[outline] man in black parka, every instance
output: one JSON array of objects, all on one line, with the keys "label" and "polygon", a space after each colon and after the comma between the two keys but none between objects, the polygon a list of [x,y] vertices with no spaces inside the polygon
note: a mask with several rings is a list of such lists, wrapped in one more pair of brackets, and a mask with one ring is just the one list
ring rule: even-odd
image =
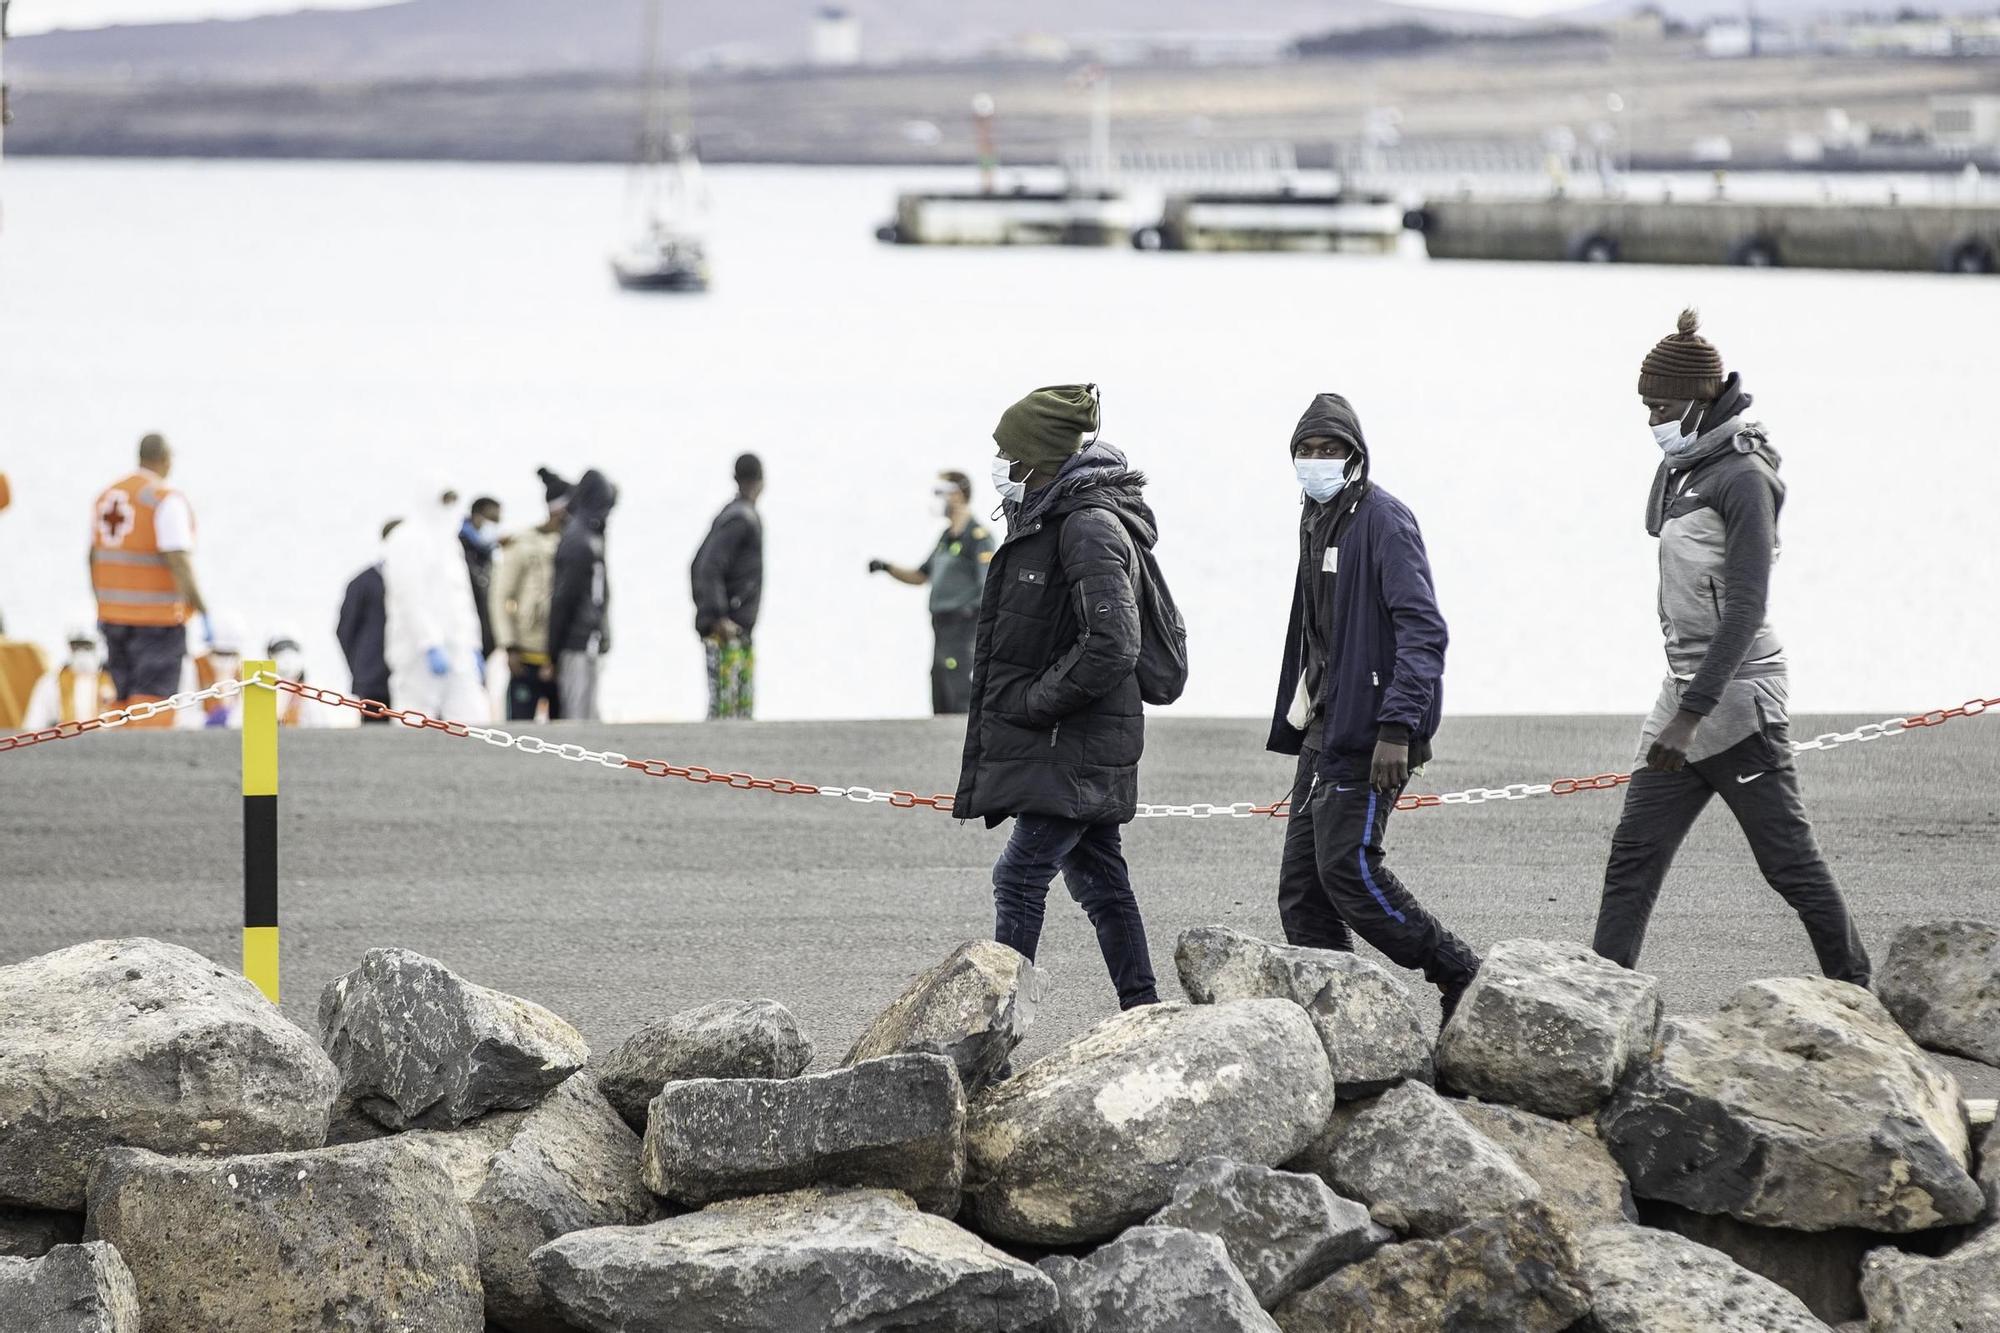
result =
[{"label": "man in black parka", "polygon": [[991,827],[1013,816],[1017,825],[993,872],[997,940],[1034,959],[1048,890],[1057,871],[1092,921],[1122,1009],[1158,1001],[1145,932],[1121,847],[1121,826],[1134,817],[1144,728],[1143,707],[1135,667],[1142,647],[1136,547],[1153,545],[1158,529],[1141,492],[1146,480],[1112,446],[1083,438],[1098,427],[1096,386],[1068,385],[1039,389],[1007,409],[993,435],[999,450],[993,473],[1010,529],[990,566],[981,604],[964,762],[953,811],[961,819],[984,818]]}]

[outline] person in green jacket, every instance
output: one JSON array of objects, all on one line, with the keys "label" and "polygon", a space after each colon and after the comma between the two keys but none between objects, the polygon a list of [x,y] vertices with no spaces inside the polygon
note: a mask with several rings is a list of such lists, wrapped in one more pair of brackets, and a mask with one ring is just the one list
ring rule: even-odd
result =
[{"label": "person in green jacket", "polygon": [[982,593],[995,546],[991,532],[972,517],[971,503],[972,483],[962,471],[941,472],[934,494],[948,523],[935,548],[921,565],[906,568],[878,559],[869,564],[870,573],[884,573],[905,584],[930,587],[929,606],[934,632],[934,654],[931,673],[933,713],[938,716],[967,714],[970,705],[973,653]]}]

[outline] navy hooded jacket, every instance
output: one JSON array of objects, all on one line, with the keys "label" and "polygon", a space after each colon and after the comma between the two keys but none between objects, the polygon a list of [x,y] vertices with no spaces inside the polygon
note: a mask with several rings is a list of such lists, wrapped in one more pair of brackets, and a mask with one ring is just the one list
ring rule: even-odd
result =
[{"label": "navy hooded jacket", "polygon": [[[1347,509],[1335,533],[1335,572],[1301,567],[1295,586],[1268,749],[1293,756],[1305,749],[1306,733],[1287,721],[1305,663],[1307,580],[1332,579],[1328,660],[1319,691],[1319,772],[1329,778],[1365,777],[1378,739],[1410,745],[1412,764],[1423,763],[1441,718],[1442,682],[1448,631],[1436,600],[1429,563],[1417,521],[1407,507],[1368,479],[1371,458],[1356,415],[1338,394],[1320,394],[1296,427],[1292,443],[1315,435],[1345,439],[1362,459],[1335,504]],[[1310,513],[1301,531],[1303,544],[1311,527]]]}]

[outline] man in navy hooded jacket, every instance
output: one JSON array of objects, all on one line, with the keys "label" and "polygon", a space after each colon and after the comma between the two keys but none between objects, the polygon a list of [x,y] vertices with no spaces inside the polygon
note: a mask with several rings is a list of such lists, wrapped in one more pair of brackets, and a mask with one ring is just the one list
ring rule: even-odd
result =
[{"label": "man in navy hooded jacket", "polygon": [[1343,396],[1319,394],[1294,429],[1290,448],[1305,495],[1299,561],[1269,750],[1300,756],[1280,870],[1279,909],[1286,936],[1293,945],[1350,951],[1356,934],[1401,966],[1418,969],[1440,990],[1447,1019],[1481,962],[1475,953],[1434,918],[1385,866],[1385,824],[1413,770],[1428,761],[1441,712],[1441,681],[1448,638],[1417,521],[1405,505],[1369,481],[1369,452],[1356,414]]}]

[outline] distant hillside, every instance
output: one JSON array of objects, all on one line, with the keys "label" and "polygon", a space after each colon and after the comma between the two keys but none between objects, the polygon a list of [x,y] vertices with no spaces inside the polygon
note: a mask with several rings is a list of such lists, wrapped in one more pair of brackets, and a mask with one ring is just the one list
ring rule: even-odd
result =
[{"label": "distant hillside", "polygon": [[1656,9],[1672,20],[1698,25],[1717,19],[1743,20],[1752,10],[1760,20],[1790,22],[1826,17],[1871,16],[1889,19],[1906,10],[1941,16],[1972,15],[2000,12],[2000,0],[1599,0],[1591,4],[1550,16],[1552,22],[1600,23],[1626,17],[1644,9]]},{"label": "distant hillside", "polygon": [[[646,0],[408,0],[374,9],[296,13],[242,20],[115,27],[24,36],[10,46],[9,65],[18,74],[260,83],[335,79],[476,78],[630,70],[637,62]],[[1494,16],[1418,9],[1378,0],[1152,0],[845,0],[862,25],[864,53],[869,60],[975,54],[1039,36],[1071,40],[1106,34],[1265,34],[1278,38],[1415,18],[1470,32],[1512,27],[1516,21]],[[681,57],[787,64],[804,59],[815,4],[808,0],[672,0],[666,5],[667,45]]]}]

